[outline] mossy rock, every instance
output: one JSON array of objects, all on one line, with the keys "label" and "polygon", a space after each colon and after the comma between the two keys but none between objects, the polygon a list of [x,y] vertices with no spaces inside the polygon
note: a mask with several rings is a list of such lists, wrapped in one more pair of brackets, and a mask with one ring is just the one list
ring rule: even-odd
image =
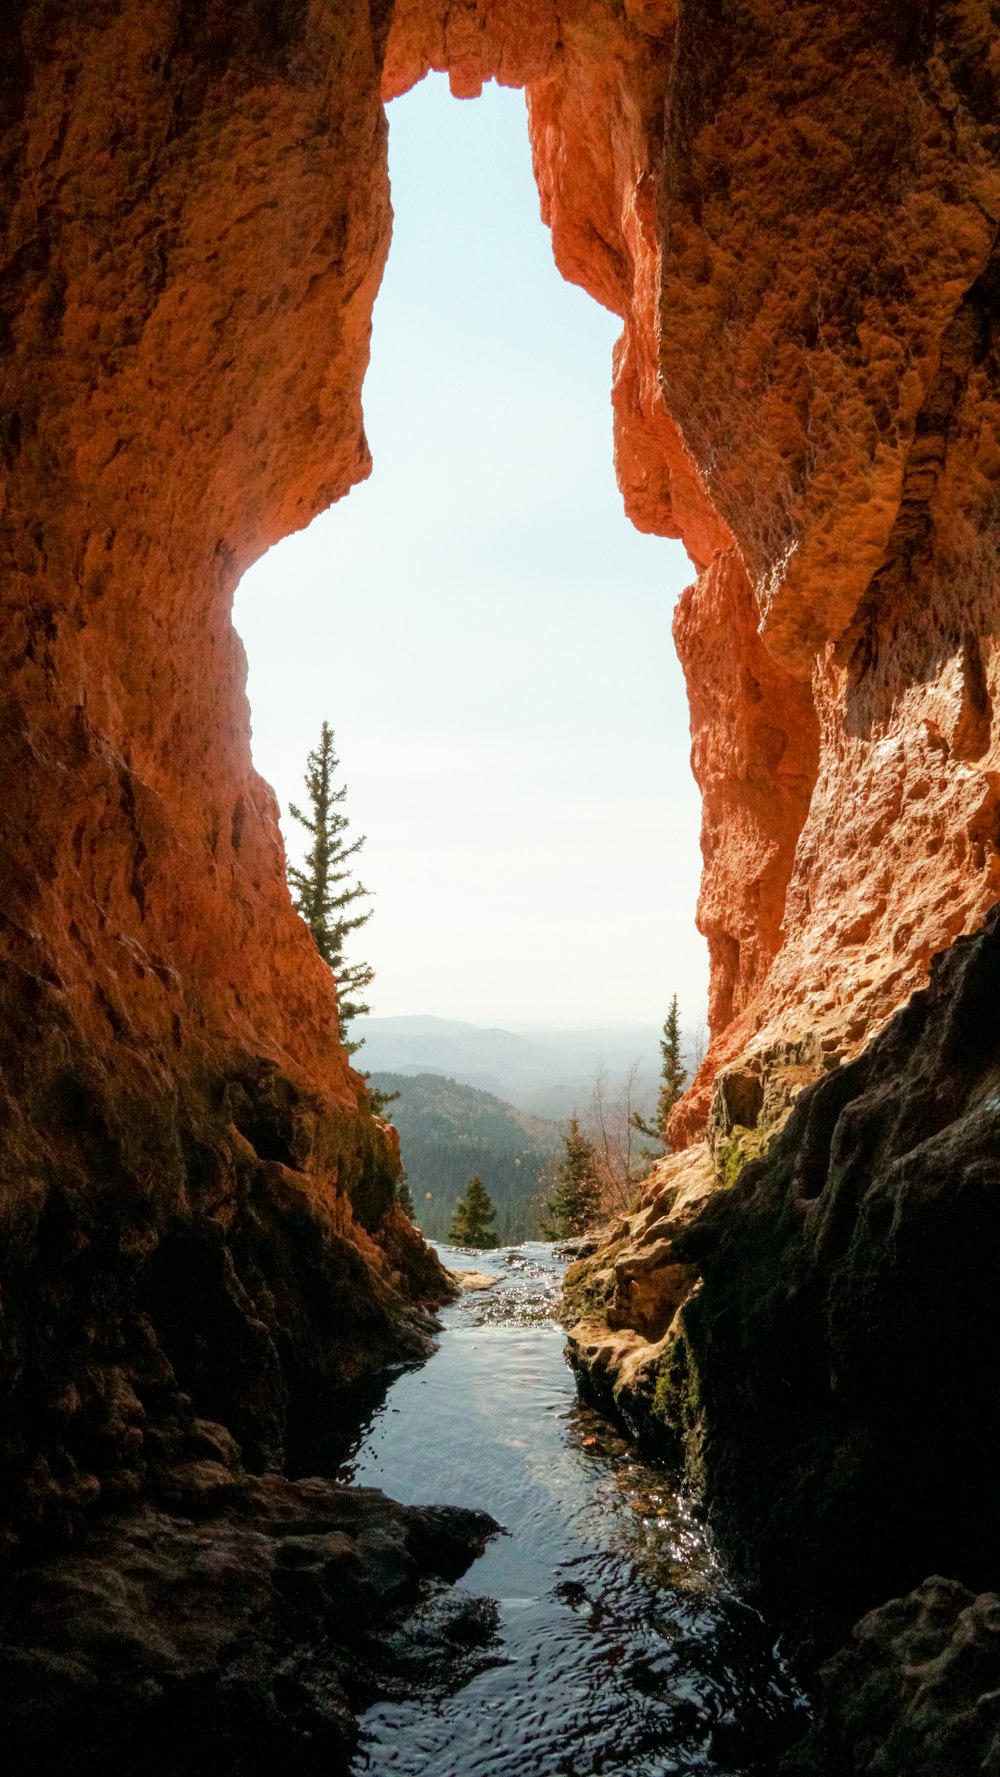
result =
[{"label": "mossy rock", "polygon": [[776,1132],[775,1128],[747,1128],[736,1124],[727,1136],[717,1144],[714,1157],[719,1186],[727,1189],[734,1186],[743,1169],[750,1161],[760,1158],[766,1151],[772,1137]]},{"label": "mossy rock", "polygon": [[679,1442],[688,1479],[695,1487],[701,1484],[703,1474],[704,1417],[700,1381],[695,1361],[684,1330],[682,1310],[659,1360],[652,1400],[652,1414]]},{"label": "mossy rock", "polygon": [[568,1267],[563,1280],[562,1317],[567,1324],[589,1317],[603,1318],[614,1295],[615,1276],[612,1253],[610,1265],[607,1253],[602,1249],[600,1256],[601,1263],[597,1266],[593,1257],[578,1261]]}]

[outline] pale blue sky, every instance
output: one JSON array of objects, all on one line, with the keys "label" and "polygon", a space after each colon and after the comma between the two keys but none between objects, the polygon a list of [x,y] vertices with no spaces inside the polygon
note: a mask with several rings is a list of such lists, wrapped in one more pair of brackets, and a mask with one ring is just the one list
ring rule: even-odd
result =
[{"label": "pale blue sky", "polygon": [[[706,949],[693,924],[699,867],[699,800],[690,774],[687,704],[670,634],[671,611],[692,570],[679,544],[638,535],[626,520],[614,479],[610,398],[611,352],[620,322],[557,275],[531,174],[523,94],[491,87],[474,103],[451,100],[444,79],[434,76],[389,108],[395,236],[378,304],[364,404],[374,475],[307,529],[274,549],[243,578],[235,617],[249,654],[255,762],[286,804],[302,800],[302,769],[325,716],[334,725],[353,829],[368,835],[359,865],[376,907],[355,951],[375,966],[374,1013],[426,1013],[493,1023],[520,1018],[661,1020],[674,990],[690,1023],[704,1013]],[[297,828],[284,821],[290,852],[301,851]]]}]

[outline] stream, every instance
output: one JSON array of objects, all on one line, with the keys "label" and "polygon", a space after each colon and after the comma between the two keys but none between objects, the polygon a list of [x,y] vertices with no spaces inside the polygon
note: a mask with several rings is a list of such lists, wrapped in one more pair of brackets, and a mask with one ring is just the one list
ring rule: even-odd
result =
[{"label": "stream", "polygon": [[606,1421],[578,1401],[557,1314],[562,1267],[547,1244],[531,1243],[484,1254],[437,1247],[448,1268],[488,1272],[499,1280],[491,1289],[466,1295],[443,1312],[440,1348],[422,1367],[400,1375],[363,1429],[340,1478],[379,1487],[402,1502],[459,1504],[486,1509],[506,1527],[462,1581],[470,1616],[454,1630],[455,1658],[410,1693],[377,1703],[363,1716],[361,1745],[351,1773],[369,1777],[663,1777],[676,1773],[709,1773],[713,1777],[765,1777],[793,1733],[804,1728],[803,1702],[760,1616],[738,1597],[669,1470],[640,1458]]}]

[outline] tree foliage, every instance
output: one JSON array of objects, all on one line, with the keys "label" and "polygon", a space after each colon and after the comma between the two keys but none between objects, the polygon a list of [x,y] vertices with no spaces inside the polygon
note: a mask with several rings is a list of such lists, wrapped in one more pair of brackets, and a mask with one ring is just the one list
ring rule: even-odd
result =
[{"label": "tree foliage", "polygon": [[667,1127],[670,1114],[682,1094],[687,1078],[687,1073],[682,1061],[682,1041],[676,993],[672,998],[660,1042],[662,1062],[660,1082],[656,1110],[651,1122],[633,1112],[632,1121],[634,1127],[649,1139],[657,1141],[668,1150]]},{"label": "tree foliage", "polygon": [[469,1179],[464,1198],[458,1199],[448,1238],[452,1244],[482,1249],[492,1249],[498,1245],[495,1227],[495,1212],[493,1204],[481,1180],[476,1174]]},{"label": "tree foliage", "polygon": [[565,1152],[557,1170],[554,1184],[542,1207],[539,1224],[547,1238],[559,1240],[581,1234],[599,1218],[601,1211],[601,1188],[595,1147],[582,1132],[577,1116],[573,1116],[563,1140]]},{"label": "tree foliage", "polygon": [[341,810],[347,794],[346,784],[335,788],[335,775],[339,765],[331,726],[324,720],[318,747],[308,755],[305,783],[311,808],[308,814],[292,803],[289,811],[313,838],[302,868],[289,865],[288,876],[297,907],[312,932],[319,952],[332,969],[337,985],[339,1034],[349,1054],[361,1047],[348,1039],[347,1028],[351,1020],[371,1010],[362,997],[374,978],[374,970],[366,963],[348,963],[343,950],[350,934],[368,922],[373,909],[352,913],[348,910],[371,894],[355,877],[351,861],[366,843],[364,835],[347,842],[349,819]]},{"label": "tree foliage", "polygon": [[495,1207],[497,1236],[501,1246],[538,1238],[537,1203],[540,1176],[553,1156],[561,1151],[561,1129],[556,1122],[534,1117],[483,1091],[435,1074],[404,1075],[375,1071],[368,1077],[369,1092],[386,1100],[392,1099],[391,1116],[397,1128],[419,1227],[429,1238],[447,1240],[455,1206],[472,1174],[479,1175]]},{"label": "tree foliage", "polygon": [[395,1192],[396,1202],[410,1220],[414,1220],[415,1211],[412,1197],[405,1171],[399,1177],[396,1182]]}]

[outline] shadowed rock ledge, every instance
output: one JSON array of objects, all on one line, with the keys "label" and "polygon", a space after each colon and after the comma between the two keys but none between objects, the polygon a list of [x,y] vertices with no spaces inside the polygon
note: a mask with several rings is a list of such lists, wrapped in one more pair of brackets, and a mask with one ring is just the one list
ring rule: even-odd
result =
[{"label": "shadowed rock ledge", "polygon": [[[930,981],[857,1058],[803,1091],[765,1153],[747,1163],[732,1189],[713,1188],[705,1160],[697,1190],[681,1188],[695,1151],[669,1159],[630,1227],[568,1274],[570,1307],[584,1316],[570,1334],[574,1361],[585,1390],[684,1462],[730,1563],[766,1606],[820,1651],[834,1646],[861,1612],[917,1585],[928,1572],[954,1575],[963,1586],[921,1592],[874,1615],[823,1678],[821,1713],[808,1758],[790,1770],[898,1773],[979,1770],[946,1747],[977,1746],[986,1771],[994,1724],[1000,1534],[995,1504],[995,1452],[1000,1440],[1000,907],[980,930],[934,960]],[[664,1307],[659,1319],[626,1314],[628,1278],[642,1276],[644,1256],[660,1265]],[[924,1658],[936,1660],[928,1693],[896,1632],[914,1623],[933,1630]],[[656,1301],[656,1269],[642,1288],[646,1303]],[[955,1725],[972,1708],[976,1722]]]},{"label": "shadowed rock ledge", "polygon": [[[439,66],[467,96],[493,75],[527,88],[535,171],[558,266],[623,319],[612,378],[619,485],[640,528],[685,539],[698,575],[676,614],[705,812],[700,920],[712,957],[712,1050],[675,1123],[678,1143],[703,1133],[714,1075],[809,1035],[817,1075],[771,1152],[687,1228],[703,1184],[670,1171],[618,1244],[588,1303],[610,1393],[683,1446],[734,1559],[784,1611],[822,1616],[821,1635],[936,1567],[980,1588],[997,1577],[988,1448],[997,1431],[996,929],[960,946],[869,1050],[863,1045],[926,979],[930,955],[978,926],[1000,891],[1000,654],[997,643],[1000,142],[995,12],[988,4],[674,0],[398,0],[237,0],[201,9],[187,0],[17,0],[7,9],[0,97],[0,510],[3,556],[0,889],[0,1517],[16,1560],[180,1496],[235,1437],[247,1472],[316,1465],[345,1388],[422,1350],[441,1278],[390,1207],[395,1154],[337,1040],[333,985],[288,897],[275,799],[252,768],[242,648],[230,622],[233,591],[246,565],[369,472],[359,399],[390,226],[384,100]],[[672,1333],[666,1322],[698,1267],[703,1279]],[[629,1345],[630,1391],[609,1340]]]},{"label": "shadowed rock ledge", "polygon": [[987,1776],[1000,1764],[1000,1600],[994,1592],[976,1597],[957,1583],[934,1576],[912,1594],[871,1613],[858,1624],[845,1648],[819,1670],[814,1724],[804,1740],[781,1764],[781,1777],[959,1777]]},{"label": "shadowed rock ledge", "polygon": [[[384,1689],[419,1686],[425,1668],[446,1663],[452,1678],[493,1635],[489,1601],[443,1591],[482,1550],[496,1526],[485,1514],[451,1508],[402,1508],[375,1490],[270,1476],[254,1481],[221,1465],[217,1459],[191,1463],[173,1498],[183,1517],[147,1505],[94,1527],[83,1547],[53,1563],[21,1566],[7,1576],[0,1611],[0,1679],[6,1768],[13,1773],[99,1774],[133,1761],[163,1777],[199,1773],[219,1760],[231,1772],[342,1771],[356,1743],[355,1711]],[[416,1658],[398,1624],[421,1606],[421,1657]]]}]

